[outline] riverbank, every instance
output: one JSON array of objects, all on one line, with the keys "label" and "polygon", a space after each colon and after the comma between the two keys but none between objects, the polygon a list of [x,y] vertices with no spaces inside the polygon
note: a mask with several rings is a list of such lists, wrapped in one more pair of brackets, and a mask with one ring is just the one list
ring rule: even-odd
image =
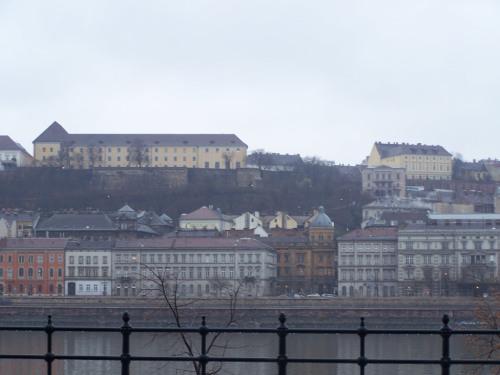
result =
[{"label": "riverbank", "polygon": [[[443,314],[448,314],[455,325],[470,324],[476,320],[476,310],[484,301],[480,298],[419,298],[391,298],[365,299],[349,298],[304,298],[300,299],[278,298],[240,299],[235,309],[236,319],[239,326],[260,327],[275,327],[278,323],[278,316],[281,311],[287,315],[289,327],[357,327],[360,317],[365,317],[368,327],[424,327],[435,328],[440,326],[440,320]],[[172,316],[164,301],[158,298],[130,299],[110,297],[102,298],[96,297],[90,298],[68,297],[51,298],[41,297],[7,298],[3,297],[0,301],[0,325],[41,325],[45,323],[47,315],[52,315],[56,325],[100,326],[121,326],[121,314],[126,311],[131,315],[131,323],[137,326],[164,326],[172,324]],[[202,316],[206,316],[209,325],[222,325],[227,321],[229,302],[223,299],[200,299],[196,300],[180,300],[182,318],[187,325],[199,326]]]}]

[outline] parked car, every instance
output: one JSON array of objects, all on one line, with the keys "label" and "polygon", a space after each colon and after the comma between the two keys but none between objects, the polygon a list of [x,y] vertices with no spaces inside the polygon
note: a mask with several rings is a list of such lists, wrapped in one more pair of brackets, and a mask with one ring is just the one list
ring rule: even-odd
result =
[{"label": "parked car", "polygon": [[312,294],[308,294],[307,297],[321,297],[319,293],[314,293]]}]

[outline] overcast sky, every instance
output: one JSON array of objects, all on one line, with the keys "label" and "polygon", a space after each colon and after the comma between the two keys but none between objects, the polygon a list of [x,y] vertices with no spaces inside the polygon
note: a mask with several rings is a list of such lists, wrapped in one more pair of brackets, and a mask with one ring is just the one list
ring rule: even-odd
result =
[{"label": "overcast sky", "polygon": [[73,133],[143,133],[235,133],[253,149],[318,156],[341,163],[358,163],[368,154],[374,141],[418,142],[444,145],[451,153],[460,152],[468,159],[500,156],[500,0],[279,0],[73,1],[34,1],[0,0],[0,134],[7,134],[30,150],[32,140],[55,120]]}]

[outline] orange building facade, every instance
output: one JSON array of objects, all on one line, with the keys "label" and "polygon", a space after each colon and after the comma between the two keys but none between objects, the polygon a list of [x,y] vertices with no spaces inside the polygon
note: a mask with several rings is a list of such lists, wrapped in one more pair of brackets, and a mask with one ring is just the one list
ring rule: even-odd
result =
[{"label": "orange building facade", "polygon": [[5,295],[33,295],[37,296],[44,295],[64,295],[64,253],[67,241],[66,239],[26,238],[8,238],[0,240],[0,294]]}]

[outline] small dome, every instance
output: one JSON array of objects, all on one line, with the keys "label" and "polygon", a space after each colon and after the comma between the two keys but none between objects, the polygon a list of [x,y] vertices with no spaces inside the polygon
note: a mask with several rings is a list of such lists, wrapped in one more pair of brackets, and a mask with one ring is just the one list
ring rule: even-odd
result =
[{"label": "small dome", "polygon": [[318,207],[318,214],[314,216],[310,224],[311,229],[312,228],[332,228],[334,225],[332,221],[329,216],[325,213],[325,210],[323,206]]}]

